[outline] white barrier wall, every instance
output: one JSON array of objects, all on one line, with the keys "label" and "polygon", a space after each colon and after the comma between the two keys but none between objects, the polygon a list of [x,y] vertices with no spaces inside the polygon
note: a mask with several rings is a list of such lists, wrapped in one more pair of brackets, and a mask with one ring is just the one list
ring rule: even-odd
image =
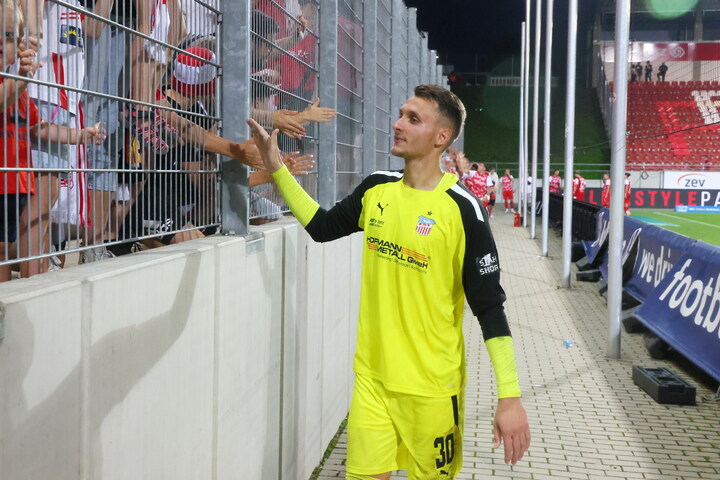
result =
[{"label": "white barrier wall", "polygon": [[132,255],[0,285],[0,308],[4,337],[0,342],[0,478],[13,480],[66,479],[307,479],[348,410],[352,381],[351,366],[355,337],[362,238],[358,235],[322,245],[314,243],[293,219],[258,227],[248,238],[214,237]]}]

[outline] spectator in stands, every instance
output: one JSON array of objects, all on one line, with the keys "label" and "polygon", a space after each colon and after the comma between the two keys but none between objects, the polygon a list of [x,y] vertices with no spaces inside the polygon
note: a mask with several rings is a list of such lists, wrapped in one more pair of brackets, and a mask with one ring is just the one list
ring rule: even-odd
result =
[{"label": "spectator in stands", "polygon": [[[42,66],[36,71],[35,78],[45,82],[79,89],[83,87],[85,72],[84,32],[91,19],[82,15],[77,10],[83,6],[76,0],[68,0],[69,7],[51,2],[40,2],[34,0],[20,3],[26,8],[28,32],[30,38],[41,38],[37,59]],[[39,221],[32,226],[31,236],[39,240],[31,242],[29,254],[34,256],[48,251],[49,245],[51,207],[55,205],[60,189],[60,182],[73,187],[71,194],[80,201],[65,202],[63,208],[75,210],[62,212],[68,224],[73,218],[76,225],[85,224],[86,219],[79,205],[87,205],[86,173],[68,172],[72,169],[86,168],[84,146],[38,142],[32,145],[32,167],[55,170],[36,174],[37,194],[31,197],[28,208]],[[40,117],[49,123],[82,129],[83,116],[79,92],[29,83],[28,94],[37,106]],[[48,259],[29,261],[31,275],[45,271],[49,268]],[[64,238],[65,227],[55,228]],[[28,232],[22,232],[21,243],[23,241]]]},{"label": "spectator in stands", "polygon": [[[132,100],[151,104],[155,103],[155,95],[168,60],[166,47],[156,42],[176,44],[186,33],[178,0],[79,0],[95,13],[151,37],[154,42],[135,35],[130,42],[125,30],[112,26],[108,28],[105,22],[88,19],[90,23],[86,25],[87,51],[86,89],[116,97],[129,96]],[[103,145],[88,149],[88,160],[92,170],[88,176],[88,188],[91,192],[90,211],[90,228],[85,239],[86,244],[95,245],[114,239],[115,233],[109,230],[112,200],[118,186],[117,169],[125,163],[126,146],[125,131],[119,127],[121,114],[132,135],[130,142],[138,142],[146,153],[166,154],[169,149],[168,142],[175,142],[176,135],[157,109],[136,103],[121,106],[117,100],[90,95],[84,99],[86,118],[89,122],[103,121],[110,135]],[[85,263],[113,256],[101,246],[81,253],[80,262]],[[128,156],[140,162],[140,155]]]},{"label": "spectator in stands", "polygon": [[[26,169],[30,167],[31,158],[27,138],[29,129],[40,122],[39,116],[26,91],[28,83],[0,76],[0,105],[3,113],[0,122],[0,152],[3,152],[2,167]],[[3,261],[17,256],[16,243],[21,215],[25,214],[28,197],[35,193],[35,180],[33,175],[26,170],[4,172],[0,176],[0,193],[2,200],[0,207],[0,249]],[[29,49],[22,38],[25,23],[22,11],[16,0],[2,0],[3,25],[2,71],[6,71],[15,64],[18,76],[32,78],[39,66],[36,59],[38,47],[36,38],[29,38]],[[8,281],[11,277],[11,265],[1,265],[0,270],[0,281]]]},{"label": "spectator in stands", "polygon": [[611,181],[609,173],[603,173],[602,187],[601,200],[601,206],[608,208],[610,207],[610,191]]},{"label": "spectator in stands", "polygon": [[[254,121],[249,120],[265,164],[297,218],[316,241],[328,241],[363,230],[368,248],[364,248],[358,335],[354,367],[356,375],[348,422],[348,454],[347,479],[390,478],[392,468],[408,468],[408,478],[455,478],[461,463],[464,377],[464,358],[462,324],[464,296],[480,321],[497,380],[499,398],[493,427],[494,447],[505,445],[505,462],[516,464],[530,445],[530,431],[520,394],[510,333],[503,307],[505,296],[499,282],[499,264],[486,213],[457,183],[456,176],[441,173],[438,159],[460,132],[465,116],[461,102],[446,89],[422,84],[400,109],[400,116],[393,126],[395,138],[391,153],[406,160],[402,176],[380,172],[367,177],[354,192],[329,210],[322,209],[289,174],[280,161],[276,132],[269,134]],[[438,439],[445,454],[438,456]]]},{"label": "spectator in stands", "polygon": [[[209,174],[189,174],[193,172],[213,170],[213,165],[206,153],[218,153],[242,161],[254,168],[264,168],[252,139],[239,144],[215,135],[214,123],[206,108],[215,93],[216,81],[215,54],[204,47],[194,46],[186,49],[177,56],[173,63],[170,84],[161,89],[158,105],[170,107],[181,112],[164,111],[165,120],[177,130],[181,141],[170,149],[167,154],[156,158],[153,169],[185,172],[185,176],[168,173],[149,173],[146,179],[137,186],[139,191],[130,213],[125,216],[123,237],[127,238],[173,232],[143,243],[147,246],[170,244],[202,237],[214,233],[214,228],[201,231],[195,226],[215,223],[215,188],[216,176]],[[311,156],[292,153],[283,158],[294,175],[305,175],[313,165]],[[265,171],[255,171],[250,176],[250,187],[272,181]],[[127,248],[113,251],[117,253],[129,253]],[[176,234],[176,230],[185,230]]]},{"label": "spectator in stands", "polygon": [[252,78],[254,95],[253,102],[252,117],[259,123],[267,128],[276,128],[289,137],[300,139],[306,134],[304,124],[311,122],[328,122],[337,114],[334,109],[319,107],[319,99],[301,112],[285,109],[275,109],[274,96],[280,83],[280,74],[277,70],[264,68],[256,71],[267,63],[271,50],[271,43],[275,42],[275,37],[278,31],[277,23],[270,17],[258,11],[252,11],[252,32],[263,32],[265,36],[253,35],[252,52],[252,61],[253,69]]},{"label": "spectator in stands", "polygon": [[[30,151],[32,147],[31,140],[57,144],[69,144],[102,143],[105,133],[99,124],[92,127],[81,129],[49,123],[41,117],[36,105],[28,95],[26,82],[2,79],[0,86],[0,96],[4,117],[0,126],[4,145],[0,145],[0,151],[3,151],[3,166],[10,168],[28,168],[32,166]],[[8,211],[8,218],[1,221],[3,230],[7,221],[8,231],[2,233],[3,244],[11,244],[19,236],[20,240],[17,249],[22,257],[38,254],[41,236],[39,208],[24,208],[29,196],[31,205],[36,203],[36,192],[34,175],[24,171],[5,171],[0,179],[0,192],[4,200],[3,217]],[[18,65],[18,76],[32,78],[42,64],[37,61],[39,30],[33,30],[36,35],[28,36],[29,50],[22,40],[24,29],[24,15],[19,5],[14,0],[3,0],[4,19],[3,24],[5,28],[2,55],[3,69],[14,63]],[[41,273],[41,264],[36,262],[24,262],[20,266],[21,276],[29,276]],[[3,268],[0,272],[0,279],[7,280],[11,277],[9,268]],[[33,247],[33,251],[28,251],[28,245]],[[34,15],[33,22],[39,21]],[[19,224],[20,232],[15,228]],[[11,245],[3,245],[10,249]]]},{"label": "spectator in stands", "polygon": [[562,179],[560,175],[560,170],[554,170],[552,175],[548,178],[549,184],[549,193],[562,194]]},{"label": "spectator in stands", "polygon": [[638,79],[636,72],[636,66],[635,64],[631,62],[630,69],[630,81],[632,82],[636,82]]},{"label": "spectator in stands", "polygon": [[663,61],[660,66],[658,68],[657,77],[659,82],[665,82],[665,78],[668,68],[667,66]]},{"label": "spectator in stands", "polygon": [[639,61],[635,66],[635,71],[638,83],[640,80],[641,82],[641,80],[643,73],[643,67],[641,63]]},{"label": "spectator in stands", "polygon": [[650,61],[646,61],[645,68],[644,66],[645,77],[645,81],[647,82],[651,82],[652,80],[652,75],[653,67]]},{"label": "spectator in stands", "polygon": [[[108,137],[102,145],[89,147],[87,151],[88,163],[91,169],[87,177],[87,185],[90,197],[88,229],[83,240],[86,245],[97,245],[115,235],[108,231],[112,200],[118,186],[118,175],[116,170],[125,162],[119,162],[125,150],[125,131],[120,128],[120,120],[121,104],[116,100],[89,94],[83,97],[85,120],[90,123],[102,121],[107,131]],[[127,88],[124,72],[126,71],[126,46],[129,35],[125,30],[112,26],[102,21],[87,17],[85,22],[86,62],[85,89],[91,91],[118,97],[125,95]],[[137,23],[136,0],[80,0],[84,6],[98,15],[130,28],[134,28]],[[113,257],[102,246],[80,253],[80,263],[87,263],[106,258]]]},{"label": "spectator in stands", "polygon": [[[185,24],[188,34],[195,37],[215,36],[217,27],[217,14],[212,10],[197,2],[197,0],[181,0],[181,3],[185,20]],[[204,3],[215,9],[220,9],[220,0],[203,0]]]},{"label": "spectator in stands", "polygon": [[624,207],[625,215],[631,215],[629,208],[631,201],[631,186],[630,173],[625,173],[624,186]]},{"label": "spectator in stands", "polygon": [[505,207],[505,213],[512,212],[510,213],[515,213],[514,207],[513,188],[513,183],[514,179],[511,174],[509,169],[506,169],[504,175],[499,179],[502,185],[503,199]]},{"label": "spectator in stands", "polygon": [[[151,40],[138,36],[133,36],[130,57],[130,88],[127,93],[133,101],[154,104],[156,100],[156,94],[170,59],[167,48],[164,44],[177,45],[187,34],[179,0],[134,0],[137,11],[137,31],[152,38]],[[176,132],[165,121],[160,110],[138,103],[133,103],[129,112],[125,113],[131,132],[146,150],[163,155],[167,152],[176,138]]]},{"label": "spectator in stands", "polygon": [[[305,37],[308,23],[308,20],[300,10],[302,3],[297,0],[252,0],[252,8],[256,11],[261,12],[271,18],[276,24],[278,28],[277,32],[277,39],[273,42],[278,48],[272,49],[269,53],[269,60],[273,60],[284,54],[283,51],[289,51]],[[253,30],[257,34],[264,35],[264,30]]]},{"label": "spectator in stands", "polygon": [[280,89],[292,95],[283,95],[282,107],[292,110],[303,110],[311,100],[317,96],[316,71],[313,67],[317,67],[317,36],[307,32],[317,29],[318,5],[314,0],[299,0],[299,6],[301,10],[301,16],[304,22],[304,30],[300,30],[303,24],[298,25],[298,29],[304,37],[289,50],[289,55],[285,54],[281,56],[280,61],[281,82]]},{"label": "spectator in stands", "polygon": [[580,201],[585,201],[586,180],[581,176],[580,172],[575,171],[574,175],[573,184],[573,199],[576,199]]}]

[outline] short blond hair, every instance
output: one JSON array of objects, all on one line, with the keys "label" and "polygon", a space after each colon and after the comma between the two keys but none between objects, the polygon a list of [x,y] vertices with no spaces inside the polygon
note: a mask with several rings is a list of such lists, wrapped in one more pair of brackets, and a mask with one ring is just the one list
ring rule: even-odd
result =
[{"label": "short blond hair", "polygon": [[19,5],[18,0],[2,0],[2,5],[3,19],[1,20],[3,23],[2,27],[6,29],[9,25],[5,24],[4,14],[9,10],[13,10],[13,25],[14,31],[16,38],[22,35],[24,31],[25,23],[23,12]]}]

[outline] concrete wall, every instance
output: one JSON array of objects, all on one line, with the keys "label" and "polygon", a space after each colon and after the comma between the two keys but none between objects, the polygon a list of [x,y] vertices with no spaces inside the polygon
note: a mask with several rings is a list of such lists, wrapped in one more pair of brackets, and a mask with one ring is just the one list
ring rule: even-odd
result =
[{"label": "concrete wall", "polygon": [[203,239],[0,285],[0,312],[5,336],[0,342],[0,478],[13,480],[68,479],[307,479],[348,410],[352,381],[351,367],[359,290],[361,237],[357,235],[327,244],[315,244],[291,218],[259,228],[246,238],[222,237]]}]

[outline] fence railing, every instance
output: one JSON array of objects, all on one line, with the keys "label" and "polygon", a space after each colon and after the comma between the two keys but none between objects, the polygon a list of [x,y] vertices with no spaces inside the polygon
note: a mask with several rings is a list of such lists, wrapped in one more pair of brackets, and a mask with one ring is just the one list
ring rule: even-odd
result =
[{"label": "fence railing", "polygon": [[[244,121],[251,116],[267,128],[279,128],[281,147],[289,164],[305,188],[327,208],[351,191],[363,176],[377,169],[399,168],[402,164],[389,153],[394,112],[420,83],[448,84],[424,33],[417,31],[416,11],[401,0],[129,0],[4,0],[1,7],[6,46],[10,42],[15,57],[11,58],[7,47],[2,71],[3,137],[0,187],[5,201],[0,211],[0,279],[11,279],[13,267],[24,277],[59,267],[64,254],[80,252],[80,263],[220,232],[243,235],[251,224],[274,220],[288,209],[261,166]],[[37,57],[28,57],[27,49],[37,50]]]}]

